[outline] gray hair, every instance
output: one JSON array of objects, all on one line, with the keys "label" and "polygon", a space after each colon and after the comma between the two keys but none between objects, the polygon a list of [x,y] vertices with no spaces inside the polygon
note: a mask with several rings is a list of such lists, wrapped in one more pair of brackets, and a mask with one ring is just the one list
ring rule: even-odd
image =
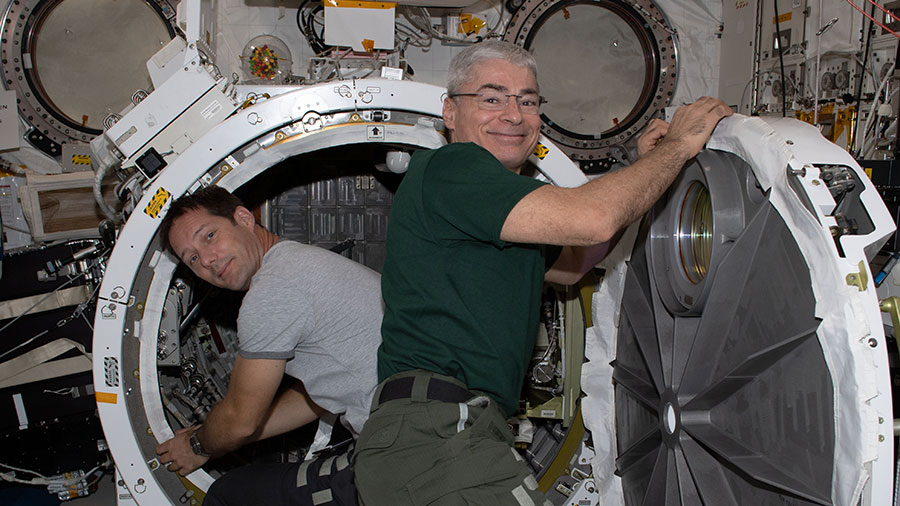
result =
[{"label": "gray hair", "polygon": [[447,89],[448,95],[453,95],[459,93],[466,82],[472,80],[472,70],[475,65],[488,60],[504,60],[514,65],[529,68],[537,81],[537,65],[533,55],[523,48],[509,42],[492,40],[471,45],[453,57],[449,67],[449,75]]}]

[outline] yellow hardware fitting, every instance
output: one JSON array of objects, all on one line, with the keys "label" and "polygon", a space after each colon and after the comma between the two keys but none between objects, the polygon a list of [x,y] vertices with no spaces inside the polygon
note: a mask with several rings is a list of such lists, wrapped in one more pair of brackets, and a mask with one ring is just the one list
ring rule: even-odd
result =
[{"label": "yellow hardware fitting", "polygon": [[900,331],[900,299],[896,296],[892,296],[884,299],[879,302],[880,309],[882,312],[889,313],[895,332]]},{"label": "yellow hardware fitting", "polygon": [[865,291],[867,287],[868,282],[868,278],[866,268],[864,263],[860,260],[859,267],[859,273],[851,273],[846,275],[846,283],[850,286],[855,286],[861,291]]}]

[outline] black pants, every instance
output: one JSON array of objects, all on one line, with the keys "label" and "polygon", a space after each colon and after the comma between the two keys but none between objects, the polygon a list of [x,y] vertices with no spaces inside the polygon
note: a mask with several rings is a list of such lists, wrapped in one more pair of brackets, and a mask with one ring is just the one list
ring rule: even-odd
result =
[{"label": "black pants", "polygon": [[354,474],[349,462],[352,453],[352,449],[338,455],[322,456],[309,461],[291,464],[252,464],[230,471],[211,484],[202,506],[358,506],[356,490],[354,484]]}]

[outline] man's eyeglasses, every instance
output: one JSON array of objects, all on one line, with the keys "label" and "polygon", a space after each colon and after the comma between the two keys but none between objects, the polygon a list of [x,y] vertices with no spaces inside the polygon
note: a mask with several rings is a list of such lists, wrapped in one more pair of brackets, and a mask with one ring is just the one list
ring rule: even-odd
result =
[{"label": "man's eyeglasses", "polygon": [[475,97],[480,110],[497,111],[506,109],[510,98],[515,97],[518,108],[524,114],[539,114],[540,105],[547,102],[543,97],[532,94],[525,95],[507,94],[497,91],[485,91],[477,93],[461,93],[448,95],[449,98],[462,97]]}]

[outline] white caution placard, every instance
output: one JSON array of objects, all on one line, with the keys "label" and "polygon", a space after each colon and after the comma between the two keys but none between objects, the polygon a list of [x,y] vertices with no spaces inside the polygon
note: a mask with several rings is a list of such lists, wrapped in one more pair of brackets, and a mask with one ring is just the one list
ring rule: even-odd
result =
[{"label": "white caution placard", "polygon": [[394,21],[396,4],[391,2],[356,1],[344,0],[325,0],[325,29],[324,33],[326,44],[334,46],[350,47],[355,51],[371,52],[376,49],[394,49]]},{"label": "white caution placard", "polygon": [[16,106],[16,92],[13,90],[4,90],[0,92],[0,150],[16,149],[20,147],[18,131],[18,118]]}]

